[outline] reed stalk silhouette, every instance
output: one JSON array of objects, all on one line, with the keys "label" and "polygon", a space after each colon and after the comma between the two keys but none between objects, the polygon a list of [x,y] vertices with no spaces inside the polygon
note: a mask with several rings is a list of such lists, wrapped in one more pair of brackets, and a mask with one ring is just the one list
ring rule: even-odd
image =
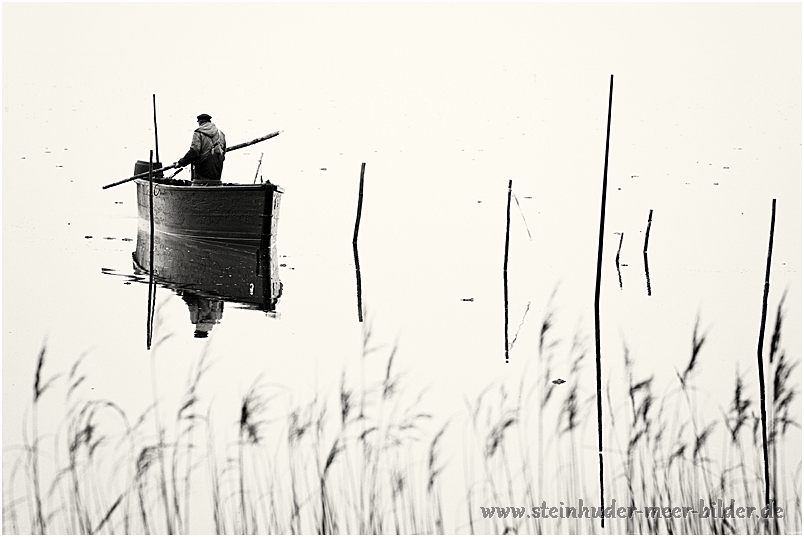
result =
[{"label": "reed stalk silhouette", "polygon": [[[88,397],[82,356],[66,373],[51,375],[45,347],[34,359],[34,394],[26,424],[32,432],[16,458],[7,457],[3,525],[5,533],[96,533],[163,534],[172,532],[354,534],[366,529],[378,534],[507,533],[599,533],[599,522],[593,519],[542,520],[483,516],[479,507],[553,504],[578,501],[596,507],[594,449],[596,393],[588,379],[591,371],[587,339],[579,333],[571,340],[558,339],[552,305],[538,326],[539,341],[532,375],[491,384],[449,420],[438,422],[424,409],[425,392],[414,389],[399,369],[399,344],[378,345],[365,322],[364,369],[353,384],[346,369],[329,394],[325,389],[307,401],[292,401],[288,391],[256,379],[224,423],[213,423],[212,403],[202,385],[215,366],[206,348],[192,368],[171,420],[161,420],[159,395],[132,421],[115,402]],[[729,399],[721,402],[720,418],[712,422],[713,404],[699,402],[701,368],[709,359],[708,334],[697,320],[692,330],[691,350],[675,379],[664,379],[640,371],[644,360],[623,344],[622,391],[608,382],[605,391],[609,435],[607,489],[619,505],[632,507],[690,505],[731,497],[746,505],[762,505],[761,421],[755,412],[756,396],[742,371],[736,371]],[[801,460],[790,460],[790,448],[798,439],[796,367],[784,347],[785,297],[778,304],[768,351],[768,432],[772,500],[788,509],[785,519],[684,519],[639,517],[606,521],[614,533],[793,533],[801,531]],[[53,432],[34,426],[35,408],[52,402],[65,409],[61,425]],[[444,480],[451,468],[463,468],[465,491]],[[52,465],[40,440],[53,434]],[[552,378],[558,362],[565,365],[566,380]],[[165,336],[159,336],[153,349],[166,355]],[[66,393],[63,401],[50,395],[57,387]],[[452,509],[457,497],[466,508]],[[208,500],[208,510],[197,506]]]}]

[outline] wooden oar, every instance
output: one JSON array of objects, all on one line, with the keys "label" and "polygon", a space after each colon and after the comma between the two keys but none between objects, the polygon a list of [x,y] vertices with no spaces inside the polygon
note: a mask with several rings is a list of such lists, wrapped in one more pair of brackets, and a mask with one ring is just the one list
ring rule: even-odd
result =
[{"label": "wooden oar", "polygon": [[277,136],[284,131],[280,130],[270,134],[260,137],[248,142],[243,143],[227,148],[225,152],[228,152],[240,149],[244,147],[250,146]]},{"label": "wooden oar", "polygon": [[[284,132],[280,130],[264,136],[260,137],[248,142],[243,143],[227,148],[226,153],[236,150],[270,139]],[[149,172],[144,172],[122,180],[103,186],[102,189],[105,189],[132,181],[139,178],[147,177]],[[170,165],[157,169],[153,170],[153,174],[167,170],[176,168],[180,168],[180,166],[174,165]]]}]

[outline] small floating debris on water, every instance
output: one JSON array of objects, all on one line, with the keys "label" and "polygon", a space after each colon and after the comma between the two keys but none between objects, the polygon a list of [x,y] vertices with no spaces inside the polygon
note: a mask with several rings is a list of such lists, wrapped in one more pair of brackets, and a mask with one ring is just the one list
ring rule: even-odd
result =
[{"label": "small floating debris on water", "polygon": [[85,237],[83,238],[87,239],[91,239],[94,237],[90,235],[85,235]]},{"label": "small floating debris on water", "polygon": [[57,165],[54,167],[61,168],[64,166],[62,165]]},{"label": "small floating debris on water", "polygon": [[104,240],[116,240],[116,238],[114,237],[104,237]]},{"label": "small floating debris on water", "polygon": [[622,263],[624,264],[619,265],[622,267],[628,267],[628,264]]},{"label": "small floating debris on water", "polygon": [[552,381],[552,383],[556,385],[560,385],[566,382],[566,381],[560,378],[558,378]]},{"label": "small floating debris on water", "polygon": [[731,169],[727,166],[724,166],[723,169]]},{"label": "small floating debris on water", "polygon": [[121,240],[126,242],[130,242],[134,240],[131,238],[125,237],[127,238],[122,238]]},{"label": "small floating debris on water", "polygon": [[639,176],[637,175],[631,175],[632,180],[634,178],[639,178]]},{"label": "small floating debris on water", "polygon": [[282,263],[281,265],[280,263],[280,267],[287,267],[287,264]]},{"label": "small floating debris on water", "polygon": [[26,157],[24,156],[22,156],[21,159],[26,159]]},{"label": "small floating debris on water", "polygon": [[125,285],[131,285],[131,282],[127,281],[122,283]]},{"label": "small floating debris on water", "polygon": [[320,168],[320,171],[327,171],[327,168]]},{"label": "small floating debris on water", "polygon": [[532,196],[525,196],[522,198],[527,199],[532,199]]},{"label": "small floating debris on water", "polygon": [[720,184],[716,182],[712,184],[716,185],[714,186],[718,186]]},{"label": "small floating debris on water", "polygon": [[622,190],[621,187],[618,187],[617,190],[620,191]]},{"label": "small floating debris on water", "polygon": [[468,302],[473,302],[474,300],[474,298],[472,297],[470,298],[461,298],[461,301]]},{"label": "small floating debris on water", "polygon": [[44,152],[47,154],[51,153],[51,151],[47,150]]},{"label": "small floating debris on water", "polygon": [[478,200],[477,202],[478,204],[482,203],[482,200]]},{"label": "small floating debris on water", "polygon": [[113,203],[118,204],[123,204],[123,202],[121,201],[116,201]]}]

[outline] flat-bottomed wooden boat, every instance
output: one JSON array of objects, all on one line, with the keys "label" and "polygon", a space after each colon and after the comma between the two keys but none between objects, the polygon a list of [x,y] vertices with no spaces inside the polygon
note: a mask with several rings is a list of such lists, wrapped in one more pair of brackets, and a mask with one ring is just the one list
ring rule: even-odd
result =
[{"label": "flat-bottomed wooden boat", "polygon": [[[275,184],[267,183],[255,185],[227,184],[216,186],[193,186],[187,181],[156,179],[153,185],[153,205],[154,229],[156,233],[200,239],[213,239],[249,243],[260,243],[267,238],[270,242],[264,247],[275,247],[280,200],[283,189]],[[150,232],[150,187],[148,179],[136,179],[139,227]]]}]

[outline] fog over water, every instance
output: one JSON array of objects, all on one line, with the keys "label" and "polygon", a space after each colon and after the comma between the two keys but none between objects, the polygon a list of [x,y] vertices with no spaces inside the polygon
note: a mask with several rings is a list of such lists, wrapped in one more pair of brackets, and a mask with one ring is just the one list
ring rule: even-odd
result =
[{"label": "fog over water", "polygon": [[[707,336],[697,372],[695,401],[702,423],[721,419],[728,409],[738,371],[754,404],[758,401],[757,352],[772,200],[777,200],[766,342],[784,295],[783,347],[793,362],[801,359],[801,5],[791,4],[292,3],[288,4],[144,3],[22,4],[3,5],[3,475],[7,483],[30,409],[38,353],[46,341],[45,378],[61,374],[39,406],[39,430],[48,446],[64,422],[66,377],[80,355],[85,379],[77,395],[113,401],[134,420],[153,403],[154,378],[165,422],[172,423],[190,374],[204,351],[214,361],[198,395],[217,422],[221,443],[236,442],[240,402],[256,379],[284,389],[283,410],[338,394],[342,373],[351,385],[382,382],[392,348],[405,400],[432,415],[422,434],[427,443],[445,422],[451,423],[443,440],[445,529],[465,533],[465,471],[460,460],[468,439],[467,402],[503,384],[514,399],[522,378],[535,371],[542,320],[554,311],[552,377],[578,384],[584,409],[577,453],[585,460],[585,492],[594,500],[597,475],[593,308],[610,74],[614,81],[601,297],[602,378],[611,393],[624,393],[623,347],[627,345],[637,378],[651,377],[658,394],[678,390],[677,374],[688,365],[695,321]],[[158,288],[158,334],[173,334],[153,355],[145,348],[147,286],[130,280],[138,226],[134,183],[103,190],[101,186],[129,176],[154,146],[152,98],[156,94],[160,160],[171,164],[186,153],[197,114],[209,113],[232,145],[282,129],[281,136],[227,155],[223,181],[251,184],[262,154],[262,176],[284,187],[278,236],[282,293],[275,316],[227,305],[208,339],[195,339],[186,303],[168,289]],[[359,247],[365,323],[358,322],[352,240],[361,164],[366,164]],[[510,364],[504,358],[503,264],[508,180],[513,180],[508,268]],[[800,462],[801,428],[793,428],[785,448],[791,468]],[[588,353],[581,371],[572,371],[571,347],[577,336]],[[650,297],[643,262],[644,238],[650,210]],[[545,435],[554,435],[557,410],[552,410]],[[367,328],[374,351],[361,358]],[[621,288],[615,266],[621,233]],[[791,384],[801,391],[801,366],[797,366]],[[792,416],[800,424],[802,404],[797,396]],[[611,479],[620,458],[611,446]],[[192,531],[212,531],[198,519]]]}]

